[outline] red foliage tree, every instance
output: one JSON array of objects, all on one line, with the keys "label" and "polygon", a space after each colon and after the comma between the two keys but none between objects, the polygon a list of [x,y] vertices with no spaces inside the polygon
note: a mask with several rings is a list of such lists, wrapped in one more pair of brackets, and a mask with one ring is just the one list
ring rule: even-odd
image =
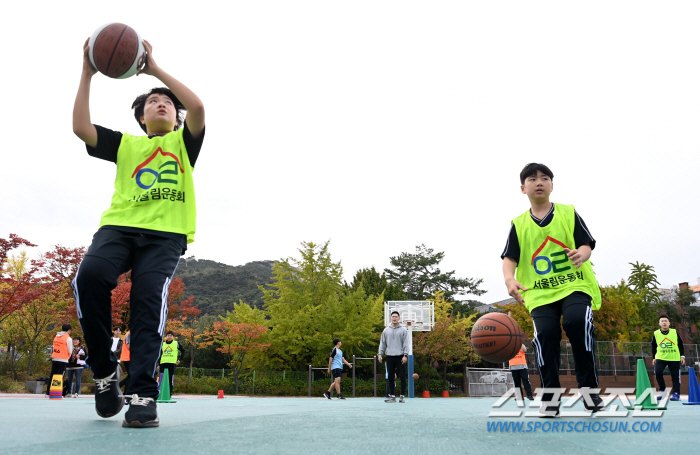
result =
[{"label": "red foliage tree", "polygon": [[20,237],[15,234],[10,234],[9,239],[4,239],[0,238],[0,265],[4,262],[7,257],[8,252],[19,247],[23,245],[31,247],[35,247],[36,245]]},{"label": "red foliage tree", "polygon": [[238,377],[243,366],[243,362],[247,353],[256,350],[263,350],[271,345],[252,341],[257,339],[267,331],[267,327],[254,324],[238,323],[234,323],[225,320],[214,322],[212,329],[207,331],[205,336],[211,340],[210,343],[217,343],[220,347],[216,350],[229,356],[229,364],[232,368],[235,381],[235,393],[238,393],[239,388]]},{"label": "red foliage tree", "polygon": [[130,297],[132,285],[131,280],[131,271],[118,276],[117,285],[112,291],[112,317],[113,325],[129,325],[130,319]]},{"label": "red foliage tree", "polygon": [[44,254],[43,258],[44,264],[43,271],[49,275],[54,282],[67,281],[72,281],[75,277],[79,266],[87,250],[86,247],[69,248],[56,244],[52,250]]},{"label": "red foliage tree", "polygon": [[39,285],[41,281],[38,277],[38,271],[43,265],[41,261],[28,260],[23,254],[15,261],[8,261],[7,256],[10,251],[23,245],[28,246],[37,246],[11,233],[9,239],[0,239],[0,322],[4,321],[8,316],[18,309],[25,303],[40,295]]}]

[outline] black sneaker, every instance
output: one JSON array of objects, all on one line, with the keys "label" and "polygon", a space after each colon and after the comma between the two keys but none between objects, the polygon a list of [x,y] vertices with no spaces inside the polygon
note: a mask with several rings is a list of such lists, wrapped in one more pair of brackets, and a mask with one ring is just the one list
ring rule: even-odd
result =
[{"label": "black sneaker", "polygon": [[596,412],[602,411],[605,407],[603,404],[603,399],[597,394],[589,394],[590,400],[591,398],[592,405],[589,405],[586,401],[584,396],[584,407],[587,411]]},{"label": "black sneaker", "polygon": [[528,394],[527,399],[533,401],[534,399],[535,398],[531,395],[529,395]]},{"label": "black sneaker", "polygon": [[539,416],[537,417],[544,418],[559,418],[560,416],[560,410],[559,406],[542,406],[539,411]]},{"label": "black sneaker", "polygon": [[346,398],[341,395],[339,395],[338,394],[337,399],[345,400]]},{"label": "black sneaker", "polygon": [[392,403],[396,402],[396,400],[395,396],[389,396],[388,398],[384,400],[384,401],[388,403]]},{"label": "black sneaker", "polygon": [[326,391],[327,392],[324,392],[323,396],[326,398],[330,400],[331,398],[330,392]]},{"label": "black sneaker", "polygon": [[159,421],[157,413],[156,403],[153,398],[142,398],[135,394],[134,393],[131,397],[129,408],[125,415],[125,418],[121,427],[143,428],[159,426]]},{"label": "black sneaker", "polygon": [[121,374],[121,369],[117,364],[116,371],[109,376],[101,379],[94,379],[95,385],[95,406],[97,414],[101,417],[106,418],[112,417],[120,412],[124,405],[124,398],[121,391],[118,386]]}]

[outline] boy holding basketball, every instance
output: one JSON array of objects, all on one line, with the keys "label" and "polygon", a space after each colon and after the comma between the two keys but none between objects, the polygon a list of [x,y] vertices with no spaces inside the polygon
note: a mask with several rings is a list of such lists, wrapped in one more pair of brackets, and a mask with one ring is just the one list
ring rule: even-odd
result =
[{"label": "boy holding basketball", "polygon": [[[93,124],[90,117],[89,99],[91,79],[96,72],[88,58],[88,42],[84,46],[83,70],[73,112],[73,131],[86,145],[88,155],[116,163],[115,190],[110,208],[103,213],[99,228],[73,282],[77,312],[89,350],[89,362],[95,379],[95,406],[98,415],[107,418],[119,413],[125,403],[119,387],[120,371],[117,359],[111,349],[109,333],[111,326],[111,292],[116,286],[118,276],[131,270],[131,345],[138,347],[131,352],[129,389],[132,394],[129,408],[122,425],[126,427],[157,427],[159,423],[155,401],[159,392],[155,375],[167,317],[167,298],[168,288],[181,256],[194,238],[196,213],[192,172],[200,151],[205,131],[205,115],[203,103],[190,89],[161,69],[154,60],[151,44],[144,40],[147,56],[145,66],[141,72],[155,77],[167,87],[156,88],[136,99],[133,104],[135,118],[146,136],[135,136],[110,130]],[[183,125],[181,115],[185,109],[188,113]]]},{"label": "boy holding basketball", "polygon": [[[584,408],[594,413],[603,409],[602,400],[598,394],[589,393],[589,388],[597,388],[598,382],[595,361],[593,311],[601,307],[601,295],[589,260],[595,242],[582,219],[572,206],[551,203],[548,198],[553,190],[553,174],[547,166],[537,163],[529,163],[520,174],[522,193],[527,195],[531,205],[530,209],[512,221],[511,229],[506,247],[502,255],[504,279],[510,296],[527,308],[533,320],[535,336],[533,344],[542,385],[544,389],[559,389],[560,346],[562,321],[573,351],[578,386],[584,398]],[[560,395],[544,390],[540,417],[559,417]]]}]

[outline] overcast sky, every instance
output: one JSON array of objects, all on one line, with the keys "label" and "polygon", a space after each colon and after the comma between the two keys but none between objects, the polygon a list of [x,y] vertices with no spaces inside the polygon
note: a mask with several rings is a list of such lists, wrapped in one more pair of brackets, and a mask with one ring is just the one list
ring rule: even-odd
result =
[{"label": "overcast sky", "polygon": [[[442,267],[462,277],[483,278],[484,303],[507,299],[500,259],[511,220],[529,208],[527,197],[520,192],[519,172],[527,162],[544,162],[555,172],[552,202],[574,204],[598,243],[591,259],[601,285],[613,284],[630,274],[629,262],[640,261],[654,266],[663,287],[686,281],[696,285],[700,276],[700,178],[700,2],[603,1],[571,2],[497,1],[286,1],[226,2],[13,2],[3,7],[3,124],[0,238],[15,233],[39,245],[35,255],[56,245],[87,246],[112,198],[115,164],[88,157],[82,142],[72,133],[71,113],[81,71],[82,45],[97,27],[108,22],[126,22],[152,43],[157,64],[197,92],[206,107],[206,138],[194,173],[198,214],[196,239],[186,254],[234,265],[296,255],[301,241],[330,242],[332,258],[342,262],[347,280],[361,267],[388,268],[390,258],[423,243],[446,254]],[[91,104],[92,122],[123,132],[141,134],[130,109],[134,97],[161,83],[148,75],[115,81],[99,74],[93,78]]]}]

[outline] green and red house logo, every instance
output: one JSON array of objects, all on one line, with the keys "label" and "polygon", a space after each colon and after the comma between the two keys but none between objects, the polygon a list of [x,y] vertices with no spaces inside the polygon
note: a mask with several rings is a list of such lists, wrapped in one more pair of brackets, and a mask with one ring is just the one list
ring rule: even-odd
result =
[{"label": "green and red house logo", "polygon": [[[146,190],[151,188],[156,182],[163,183],[171,183],[178,184],[176,178],[178,174],[178,169],[181,173],[185,173],[179,161],[178,157],[171,153],[163,151],[160,146],[149,158],[136,167],[132,175],[137,185],[141,188]],[[173,160],[165,161],[162,165],[158,167],[158,171],[147,167],[159,154],[163,156],[172,158]],[[173,178],[167,178],[163,176],[176,176]],[[149,174],[148,177],[144,175]]]},{"label": "green and red house logo", "polygon": [[563,248],[568,248],[564,243],[548,235],[545,240],[539,248],[533,253],[531,264],[538,275],[545,275],[553,271],[555,273],[561,273],[571,269],[570,265],[563,266],[561,265],[570,261],[565,251],[561,250],[555,251],[547,255],[540,255],[550,241],[551,242]]}]

